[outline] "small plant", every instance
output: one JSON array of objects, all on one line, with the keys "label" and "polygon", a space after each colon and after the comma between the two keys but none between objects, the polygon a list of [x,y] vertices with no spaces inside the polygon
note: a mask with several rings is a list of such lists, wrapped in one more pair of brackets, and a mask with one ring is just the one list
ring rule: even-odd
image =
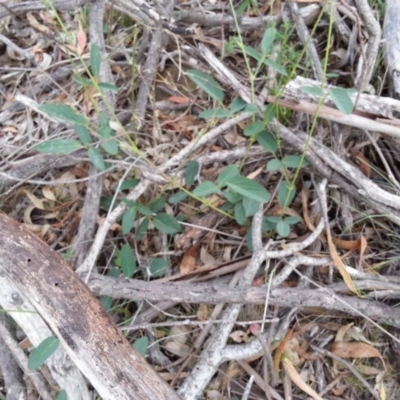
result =
[{"label": "small plant", "polygon": [[[40,105],[39,110],[51,117],[55,118],[73,125],[79,139],[51,139],[43,142],[36,146],[37,151],[49,154],[63,154],[83,148],[87,148],[87,154],[92,163],[101,171],[106,170],[106,164],[102,153],[98,148],[94,146],[92,136],[97,137],[100,141],[100,145],[107,154],[114,156],[118,154],[119,146],[113,130],[110,126],[110,121],[106,114],[99,112],[98,117],[99,121],[97,126],[91,124],[87,118],[79,114],[70,106],[59,104],[48,104]],[[99,82],[98,77],[100,72],[101,62],[101,53],[99,47],[95,44],[91,46],[90,57],[90,71],[87,72],[91,79],[80,76],[75,77],[74,80],[83,87],[93,87],[99,91],[104,90],[118,91],[117,87],[107,83]]]}]

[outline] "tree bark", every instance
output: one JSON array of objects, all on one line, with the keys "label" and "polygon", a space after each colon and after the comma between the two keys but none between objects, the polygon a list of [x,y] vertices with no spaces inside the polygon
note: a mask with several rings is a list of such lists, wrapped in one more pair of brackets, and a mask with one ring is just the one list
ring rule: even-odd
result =
[{"label": "tree bark", "polygon": [[0,213],[0,267],[33,304],[37,311],[47,323],[70,357],[104,399],[177,400],[178,396],[152,369],[140,354],[136,352],[115,325],[88,288],[77,276],[67,263],[47,245],[23,226]]}]

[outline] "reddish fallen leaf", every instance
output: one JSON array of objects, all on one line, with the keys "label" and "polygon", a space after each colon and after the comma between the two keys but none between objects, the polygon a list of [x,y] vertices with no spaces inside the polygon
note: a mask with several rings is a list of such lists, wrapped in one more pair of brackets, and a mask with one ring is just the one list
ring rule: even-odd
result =
[{"label": "reddish fallen leaf", "polygon": [[198,255],[198,247],[194,246],[193,246],[187,250],[184,254],[180,265],[180,273],[183,274],[188,274],[194,271],[196,266],[196,259]]},{"label": "reddish fallen leaf", "polygon": [[251,286],[258,287],[256,286],[261,286],[263,283],[263,277],[261,276],[256,278],[255,278],[252,283]]},{"label": "reddish fallen leaf", "polygon": [[249,328],[251,333],[256,336],[258,334],[261,332],[261,325],[258,323],[253,323],[251,324],[250,324]]},{"label": "reddish fallen leaf", "polygon": [[171,96],[166,99],[167,100],[177,104],[186,104],[190,103],[190,99],[185,97],[173,96]]},{"label": "reddish fallen leaf", "polygon": [[352,158],[357,164],[362,173],[367,177],[370,178],[372,173],[371,170],[371,166],[370,168],[371,163],[357,148],[354,148],[350,149],[350,154]]},{"label": "reddish fallen leaf", "polygon": [[77,50],[78,55],[84,54],[83,53],[86,47],[87,41],[87,36],[85,32],[83,31],[81,25],[77,34],[76,44]]}]

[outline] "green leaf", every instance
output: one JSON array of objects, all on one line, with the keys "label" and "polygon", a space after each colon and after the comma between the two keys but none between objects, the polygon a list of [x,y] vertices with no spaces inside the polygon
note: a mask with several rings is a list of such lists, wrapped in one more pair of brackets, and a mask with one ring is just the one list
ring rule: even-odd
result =
[{"label": "green leaf", "polygon": [[80,76],[74,76],[73,79],[74,81],[83,87],[94,87],[94,83],[89,79],[83,77],[79,75]]},{"label": "green leaf", "polygon": [[186,185],[191,185],[194,183],[200,167],[198,162],[193,160],[189,162],[186,168],[185,175],[185,181]]},{"label": "green leaf", "polygon": [[65,154],[76,150],[82,147],[81,143],[74,139],[54,139],[52,140],[47,140],[43,142],[36,146],[35,145],[35,149],[40,152],[50,154]]},{"label": "green leaf", "polygon": [[338,73],[329,73],[329,72],[325,74],[326,78],[336,78],[340,77],[340,74]]},{"label": "green leaf", "polygon": [[108,296],[103,296],[100,298],[100,302],[103,307],[107,312],[111,309],[112,305],[112,297]]},{"label": "green leaf", "polygon": [[238,176],[231,179],[228,183],[227,181],[227,186],[232,190],[240,194],[245,197],[252,199],[261,203],[267,203],[270,199],[270,195],[268,191],[262,186],[258,183],[247,178],[242,176]]},{"label": "green leaf", "polygon": [[214,183],[209,181],[205,181],[198,186],[193,190],[193,194],[197,197],[204,197],[218,192],[219,188]]},{"label": "green leaf", "polygon": [[142,336],[134,341],[133,345],[132,345],[135,350],[144,357],[146,354],[148,349],[149,343],[147,336]]},{"label": "green leaf", "polygon": [[138,212],[146,216],[152,216],[154,214],[152,210],[149,208],[140,204],[138,204],[136,205]]},{"label": "green leaf", "polygon": [[301,218],[296,216],[289,216],[285,218],[285,220],[289,225],[293,225],[299,223],[301,220]]},{"label": "green leaf", "polygon": [[[262,230],[268,232],[274,230],[276,230],[276,226],[280,219],[279,217],[263,217],[262,224]],[[277,218],[277,220],[276,221],[273,219]]]},{"label": "green leaf", "polygon": [[252,113],[253,114],[258,112],[259,110],[258,106],[255,104],[247,104],[244,109],[243,111],[248,113]]},{"label": "green leaf", "polygon": [[222,103],[224,98],[224,94],[220,86],[214,78],[200,71],[194,70],[187,70],[185,74],[205,92],[211,97],[216,100]]},{"label": "green leaf", "polygon": [[244,46],[245,53],[251,57],[258,61],[260,61],[262,60],[262,56],[257,50],[252,47],[248,46]]},{"label": "green leaf", "polygon": [[280,64],[275,61],[270,59],[266,59],[265,61],[264,59],[264,63],[277,72],[284,76],[288,76],[288,74],[285,68]]},{"label": "green leaf", "polygon": [[277,30],[273,27],[270,27],[265,30],[261,43],[261,50],[264,56],[269,54],[271,53],[273,44],[275,40],[277,34]]},{"label": "green leaf", "polygon": [[39,110],[52,117],[69,123],[81,125],[87,125],[88,121],[81,115],[76,112],[72,107],[60,104],[47,103],[39,106]]},{"label": "green leaf", "polygon": [[153,258],[149,263],[148,267],[149,277],[157,278],[160,277],[165,276],[169,263],[166,259],[162,258]]},{"label": "green leaf", "polygon": [[223,195],[230,203],[235,204],[243,199],[244,198],[240,195],[229,190],[223,192]]},{"label": "green leaf", "polygon": [[112,155],[118,155],[118,143],[114,138],[114,133],[110,126],[108,117],[103,113],[99,113],[99,127],[98,132],[100,137],[103,139],[100,144],[104,150],[108,153]]},{"label": "green leaf", "polygon": [[238,39],[238,38],[234,36],[230,36],[228,40],[226,40],[224,46],[225,54],[227,55],[231,54],[236,47],[237,47]]},{"label": "green leaf", "polygon": [[226,186],[227,182],[228,181],[234,177],[239,175],[239,169],[236,164],[231,164],[223,169],[219,174],[217,179],[217,183],[218,187],[222,188]]},{"label": "green leaf", "polygon": [[245,101],[240,98],[235,98],[230,105],[229,110],[230,108],[231,113],[235,113],[239,112],[243,110],[247,104]]},{"label": "green leaf", "polygon": [[137,212],[136,208],[134,207],[130,207],[124,212],[122,220],[122,231],[125,235],[129,233],[133,227]]},{"label": "green leaf", "polygon": [[78,137],[82,144],[87,145],[91,143],[92,141],[90,133],[87,127],[84,125],[75,124],[75,126],[74,127]]},{"label": "green leaf", "polygon": [[111,268],[109,268],[106,275],[109,277],[116,278],[120,276],[120,272],[119,268],[113,267]]},{"label": "green leaf", "polygon": [[174,194],[169,197],[168,202],[171,204],[175,204],[184,200],[187,198],[187,194],[185,192],[181,191],[178,192]]},{"label": "green leaf", "polygon": [[98,149],[91,147],[88,150],[88,156],[94,166],[101,171],[104,171],[106,168],[103,157],[101,153]]},{"label": "green leaf", "polygon": [[282,164],[287,168],[303,168],[307,166],[308,166],[308,162],[303,157],[296,155],[286,155],[282,160]]},{"label": "green leaf", "polygon": [[259,202],[245,197],[243,200],[243,205],[246,217],[250,217],[252,216],[258,211],[260,204]]},{"label": "green leaf", "polygon": [[333,88],[328,90],[328,92],[330,95],[333,101],[338,109],[345,114],[351,114],[353,111],[354,107],[351,99],[349,95],[348,90],[341,88]]},{"label": "green leaf", "polygon": [[61,390],[63,391],[60,391],[56,399],[57,400],[68,400],[68,396],[66,391],[65,390]]},{"label": "green leaf", "polygon": [[295,188],[288,182],[286,180],[282,180],[279,185],[278,188],[277,198],[278,198],[279,205],[283,208],[290,206],[291,202],[292,202],[296,194]]},{"label": "green leaf", "polygon": [[219,207],[219,211],[220,210],[224,212],[229,212],[234,206],[234,204],[233,204],[228,201],[227,201]]},{"label": "green leaf", "polygon": [[277,107],[276,104],[271,103],[267,105],[264,112],[264,119],[265,123],[271,122],[276,116]]},{"label": "green leaf", "polygon": [[165,206],[166,201],[165,196],[161,196],[159,197],[150,203],[149,207],[152,212],[155,213],[156,213],[162,210]]},{"label": "green leaf", "polygon": [[144,236],[148,229],[149,222],[149,218],[144,218],[138,227],[135,232],[135,236],[137,240],[141,240]]},{"label": "green leaf", "polygon": [[214,108],[216,109],[211,109],[203,111],[199,113],[199,117],[205,119],[225,118],[231,117],[231,115],[229,111],[223,108]]},{"label": "green leaf", "polygon": [[50,336],[42,341],[37,348],[34,349],[29,356],[28,363],[28,368],[31,370],[35,370],[41,366],[57,349],[59,345],[59,341],[55,336]]},{"label": "green leaf", "polygon": [[301,88],[300,86],[300,91],[301,91],[306,94],[318,97],[322,97],[324,96],[324,92],[321,88],[314,86],[302,86]]},{"label": "green leaf", "polygon": [[240,225],[244,225],[246,218],[245,211],[242,202],[240,202],[236,204],[234,208],[234,213],[236,222]]},{"label": "green leaf", "polygon": [[159,213],[154,217],[153,222],[154,226],[161,232],[167,234],[173,234],[178,232],[181,230],[181,226],[175,218],[165,213]]},{"label": "green leaf", "polygon": [[281,220],[277,223],[276,228],[276,229],[278,233],[281,237],[287,237],[290,233],[290,226],[285,220]]},{"label": "green leaf", "polygon": [[[128,190],[133,188],[137,186],[139,182],[139,180],[137,179],[127,179],[121,184],[120,189],[121,190]],[[118,186],[117,184],[115,188]]]},{"label": "green leaf", "polygon": [[267,171],[276,171],[280,170],[284,168],[284,166],[280,160],[276,159],[273,159],[268,162],[266,167]]},{"label": "green leaf", "polygon": [[248,137],[250,137],[256,135],[261,132],[264,128],[265,124],[261,121],[255,121],[251,123],[244,129],[243,134]]},{"label": "green leaf", "polygon": [[278,144],[276,138],[271,133],[266,131],[267,130],[263,130],[258,134],[257,138],[257,142],[266,150],[270,152],[275,153],[276,152],[278,148]]},{"label": "green leaf", "polygon": [[121,262],[122,271],[125,276],[129,278],[133,275],[136,269],[136,258],[134,253],[132,249],[128,244],[124,244],[121,248],[120,252]]},{"label": "green leaf", "polygon": [[91,71],[94,77],[98,77],[99,73],[100,73],[101,63],[101,52],[100,48],[97,44],[93,44],[91,47],[90,52],[90,65]]},{"label": "green leaf", "polygon": [[104,90],[108,90],[114,92],[118,92],[119,88],[116,85],[104,82],[99,82],[101,83],[98,83],[99,88],[103,89]]}]

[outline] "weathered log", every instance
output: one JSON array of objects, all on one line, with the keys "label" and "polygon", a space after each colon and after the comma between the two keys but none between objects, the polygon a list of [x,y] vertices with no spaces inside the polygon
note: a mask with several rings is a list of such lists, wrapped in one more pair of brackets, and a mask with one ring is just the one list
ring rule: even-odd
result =
[{"label": "weathered log", "polygon": [[136,352],[115,325],[96,298],[65,261],[45,243],[23,226],[0,213],[0,267],[30,301],[60,341],[67,353],[104,399],[129,399],[152,400],[156,399],[175,400],[179,397],[152,369],[141,355]]}]

